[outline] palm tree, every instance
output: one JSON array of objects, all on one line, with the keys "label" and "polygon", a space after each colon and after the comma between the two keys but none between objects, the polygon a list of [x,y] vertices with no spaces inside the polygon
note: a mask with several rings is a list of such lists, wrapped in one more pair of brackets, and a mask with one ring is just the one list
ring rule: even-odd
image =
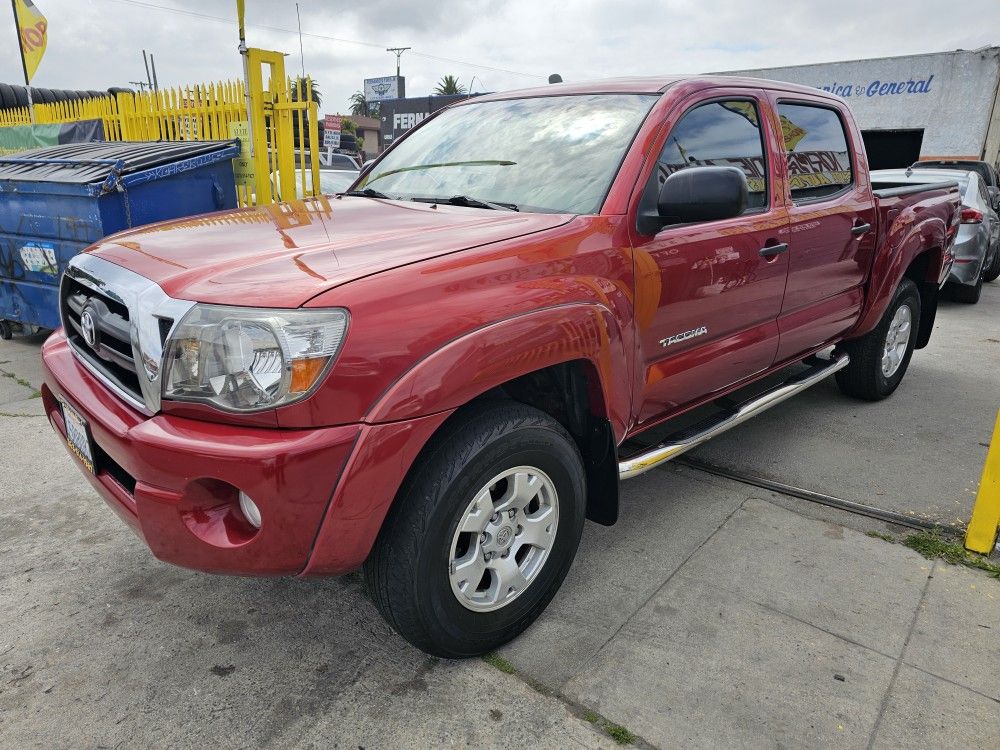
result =
[{"label": "palm tree", "polygon": [[[322,98],[319,88],[319,84],[310,76],[300,77],[293,79],[290,95],[291,101],[305,101],[307,96],[320,108]],[[303,132],[300,132],[299,117],[293,117],[293,126],[294,142],[297,147],[309,147],[309,130],[308,126],[309,118],[308,111],[302,113]]]},{"label": "palm tree", "polygon": [[359,116],[363,116],[367,115],[367,103],[363,91],[356,91],[349,97],[349,106],[352,115]]},{"label": "palm tree", "polygon": [[349,105],[352,116],[368,116],[378,118],[380,113],[380,102],[368,103],[362,91],[356,91],[349,97]]},{"label": "palm tree", "polygon": [[307,82],[311,83],[310,97],[317,105],[317,107],[321,106],[322,98],[319,88],[319,84],[309,76],[304,77],[296,77],[292,85],[291,97],[292,101],[298,101],[306,99],[307,89]]},{"label": "palm tree", "polygon": [[457,77],[450,75],[445,75],[438,83],[434,91],[437,95],[444,95],[463,94],[467,93],[466,87],[460,84]]}]

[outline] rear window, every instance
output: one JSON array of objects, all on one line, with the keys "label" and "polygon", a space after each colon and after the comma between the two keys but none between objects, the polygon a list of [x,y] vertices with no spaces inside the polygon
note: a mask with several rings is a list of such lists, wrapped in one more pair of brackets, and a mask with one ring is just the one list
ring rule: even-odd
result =
[{"label": "rear window", "polygon": [[791,196],[797,202],[824,198],[839,193],[853,182],[850,154],[845,130],[839,114],[835,110],[824,107],[801,104],[779,103],[778,112],[780,118],[788,167]]},{"label": "rear window", "polygon": [[346,155],[336,154],[330,154],[328,164],[329,168],[338,169],[358,169],[354,161]]}]

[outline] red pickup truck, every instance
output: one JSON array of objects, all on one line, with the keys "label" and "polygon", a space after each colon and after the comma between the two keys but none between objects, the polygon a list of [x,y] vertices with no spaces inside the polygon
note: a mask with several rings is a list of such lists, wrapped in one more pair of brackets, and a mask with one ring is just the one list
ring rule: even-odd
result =
[{"label": "red pickup truck", "polygon": [[[376,605],[400,635],[431,653],[457,658],[485,652],[524,631],[553,597],[572,564],[586,518],[609,525],[617,519],[620,479],[637,475],[834,373],[843,392],[864,399],[884,399],[899,385],[914,349],[927,345],[959,218],[959,195],[954,183],[872,189],[859,131],[842,99],[814,89],[754,79],[691,77],[611,80],[476,97],[430,116],[366,169],[349,193],[152,225],[106,238],[73,261],[60,287],[63,327],[44,344],[46,412],[92,485],[162,560],[200,570],[234,574],[326,576],[362,568]],[[698,408],[700,421],[631,456],[621,449],[628,438]]]}]

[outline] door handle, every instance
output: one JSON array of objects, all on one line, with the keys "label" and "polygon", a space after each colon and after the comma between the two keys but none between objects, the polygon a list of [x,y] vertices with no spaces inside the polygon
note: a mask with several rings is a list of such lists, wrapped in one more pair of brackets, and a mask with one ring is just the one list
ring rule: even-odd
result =
[{"label": "door handle", "polygon": [[863,223],[854,225],[851,230],[851,234],[855,236],[859,236],[863,235],[868,232],[871,228],[870,223]]},{"label": "door handle", "polygon": [[779,244],[765,245],[764,247],[760,248],[759,253],[761,257],[768,258],[776,256],[788,250],[789,247],[787,243],[781,243]]}]

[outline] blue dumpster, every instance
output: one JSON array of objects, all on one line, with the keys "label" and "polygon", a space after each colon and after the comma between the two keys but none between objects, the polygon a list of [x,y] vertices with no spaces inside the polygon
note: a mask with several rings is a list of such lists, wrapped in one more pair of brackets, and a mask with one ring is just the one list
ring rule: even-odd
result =
[{"label": "blue dumpster", "polygon": [[236,207],[236,190],[231,159],[240,152],[237,141],[209,142],[107,142],[68,144],[43,148],[0,159],[0,333],[9,338],[10,322],[50,329],[59,327],[58,284],[68,261],[87,246],[109,234],[148,223]]}]

